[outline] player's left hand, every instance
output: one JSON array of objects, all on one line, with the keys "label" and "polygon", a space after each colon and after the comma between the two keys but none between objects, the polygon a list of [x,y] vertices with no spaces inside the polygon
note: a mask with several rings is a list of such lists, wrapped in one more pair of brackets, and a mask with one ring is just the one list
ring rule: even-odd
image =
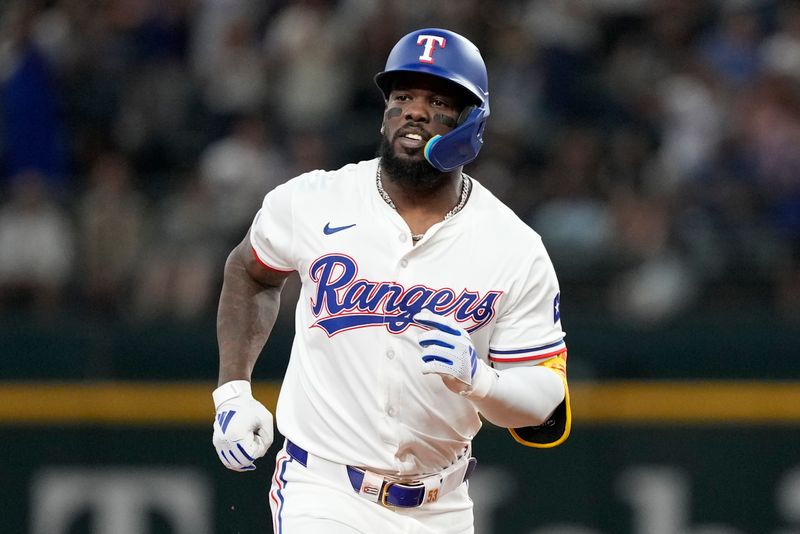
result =
[{"label": "player's left hand", "polygon": [[266,453],[273,440],[273,417],[266,407],[252,396],[251,384],[244,380],[235,380],[224,384],[213,392],[216,414],[213,426],[213,444],[223,464],[229,469],[236,471],[248,471],[257,469],[253,462]]},{"label": "player's left hand", "polygon": [[423,374],[437,374],[441,376],[444,383],[451,391],[476,400],[485,397],[492,385],[497,375],[479,358],[468,332],[450,318],[435,314],[427,309],[414,315],[414,321],[431,329],[419,335],[418,342],[422,348]]}]

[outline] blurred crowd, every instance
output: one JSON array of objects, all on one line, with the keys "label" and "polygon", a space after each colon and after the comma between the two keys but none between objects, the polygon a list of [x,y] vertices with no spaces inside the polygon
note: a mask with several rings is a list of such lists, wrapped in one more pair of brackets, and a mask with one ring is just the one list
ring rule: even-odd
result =
[{"label": "blurred crowd", "polygon": [[417,0],[6,0],[0,7],[0,300],[3,311],[29,312],[45,320],[66,312],[141,321],[169,318],[188,321],[213,315],[226,254],[241,240],[266,191],[301,172],[373,157],[377,148],[383,101],[372,80],[395,41],[413,28],[443,26],[466,35],[481,48],[490,74],[491,113],[482,154],[467,170],[542,235],[554,261],[566,301],[629,321],[656,323],[699,310],[759,308],[786,318],[800,318],[800,4],[794,0],[529,0],[428,2]]}]

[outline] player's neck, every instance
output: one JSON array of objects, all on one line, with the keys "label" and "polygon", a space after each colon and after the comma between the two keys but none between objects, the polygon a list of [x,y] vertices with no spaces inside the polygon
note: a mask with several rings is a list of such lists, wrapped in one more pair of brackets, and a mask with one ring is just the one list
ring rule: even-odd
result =
[{"label": "player's neck", "polygon": [[460,202],[463,188],[461,168],[441,175],[439,179],[433,183],[422,186],[409,183],[391,176],[385,169],[381,169],[381,181],[383,189],[390,198],[396,210],[402,215],[413,213],[429,215],[439,221]]},{"label": "player's neck", "polygon": [[416,186],[396,179],[379,167],[376,179],[378,191],[386,203],[396,210],[405,221],[410,229],[414,243],[420,240],[430,227],[452,216],[463,208],[471,190],[471,183],[461,172],[460,168],[453,172],[441,174],[441,179],[437,180],[426,187]]}]

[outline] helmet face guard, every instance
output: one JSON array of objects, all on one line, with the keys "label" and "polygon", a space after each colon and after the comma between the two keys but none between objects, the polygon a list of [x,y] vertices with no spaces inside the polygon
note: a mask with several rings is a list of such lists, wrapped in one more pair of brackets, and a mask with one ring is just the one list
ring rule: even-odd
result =
[{"label": "helmet face guard", "polygon": [[464,37],[448,30],[429,28],[411,32],[399,40],[390,53],[384,70],[375,76],[375,81],[387,100],[391,89],[393,75],[405,72],[426,74],[450,81],[465,90],[477,103],[462,110],[454,130],[442,136],[438,135],[430,139],[424,148],[424,155],[431,165],[444,173],[473,161],[482,147],[486,120],[489,115],[488,78],[485,65],[476,46]]}]

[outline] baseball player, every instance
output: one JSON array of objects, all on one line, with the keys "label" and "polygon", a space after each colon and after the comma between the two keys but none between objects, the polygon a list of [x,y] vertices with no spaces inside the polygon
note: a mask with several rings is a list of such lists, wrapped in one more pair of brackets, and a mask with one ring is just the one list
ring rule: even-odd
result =
[{"label": "baseball player", "polygon": [[312,171],[290,180],[267,194],[247,236],[227,258],[218,314],[220,361],[219,387],[212,393],[216,409],[213,442],[222,463],[234,471],[251,471],[273,441],[273,415],[251,395],[251,374],[276,318],[282,284],[289,273],[297,271],[303,284],[295,316],[296,334],[277,405],[278,428],[286,439],[278,455],[269,498],[276,534],[472,533],[473,517],[467,482],[476,465],[470,445],[484,420],[509,429],[517,441],[535,447],[552,447],[566,440],[570,425],[564,334],[561,327],[557,277],[540,238],[463,168],[478,155],[489,110],[487,71],[477,47],[453,31],[428,28],[412,32],[398,41],[375,80],[386,101],[378,159],[349,164],[335,171]]}]

